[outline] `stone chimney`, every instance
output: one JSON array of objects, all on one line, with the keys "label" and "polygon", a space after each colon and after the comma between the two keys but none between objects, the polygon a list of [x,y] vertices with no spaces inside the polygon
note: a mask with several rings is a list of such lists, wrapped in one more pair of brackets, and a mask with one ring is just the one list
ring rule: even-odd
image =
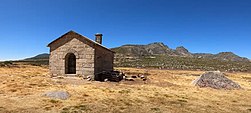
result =
[{"label": "stone chimney", "polygon": [[97,43],[102,44],[102,37],[103,35],[99,33],[96,33],[95,36],[95,40]]}]

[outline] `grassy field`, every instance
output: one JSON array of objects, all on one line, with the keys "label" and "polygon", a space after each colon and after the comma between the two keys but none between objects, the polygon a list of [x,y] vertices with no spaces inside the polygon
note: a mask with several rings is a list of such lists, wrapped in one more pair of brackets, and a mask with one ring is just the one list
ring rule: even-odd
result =
[{"label": "grassy field", "polygon": [[115,57],[115,65],[119,67],[140,67],[144,68],[144,67],[160,69],[165,69],[184,70],[201,70],[205,71],[218,70],[225,72],[251,72],[251,62],[241,62],[227,61],[223,61],[215,59],[198,58],[188,57],[182,57],[163,55],[156,55],[149,57],[150,56],[136,57],[131,57],[127,58],[119,56]]},{"label": "grassy field", "polygon": [[[148,81],[143,81],[139,80],[133,81],[122,81],[118,83],[110,82],[101,82],[81,80],[81,78],[75,78],[53,79],[48,75],[48,68],[46,67],[26,65],[17,65],[13,67],[0,67],[0,113],[16,113],[20,112],[25,113],[49,113],[60,112],[65,113],[69,112],[80,113],[84,112],[97,113],[174,113],[193,112],[202,113],[251,113],[251,73],[226,73],[227,77],[240,84],[244,88],[241,90],[219,90],[208,88],[201,88],[193,86],[191,82],[204,72],[200,71],[191,71],[169,70],[146,69],[128,68],[115,68],[129,74],[134,74],[143,73],[148,74]],[[47,91],[59,90],[68,91],[72,96],[67,100],[63,100],[51,99],[40,95]]]}]

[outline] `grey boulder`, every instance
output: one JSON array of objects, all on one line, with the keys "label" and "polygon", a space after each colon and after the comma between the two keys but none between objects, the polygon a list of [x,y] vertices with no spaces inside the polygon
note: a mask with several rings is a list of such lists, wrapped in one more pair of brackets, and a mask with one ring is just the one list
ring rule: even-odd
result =
[{"label": "grey boulder", "polygon": [[203,74],[195,80],[193,82],[194,85],[201,87],[210,87],[216,89],[241,89],[241,86],[237,83],[231,80],[226,77],[225,78],[225,74],[218,71],[210,71],[212,72],[207,72]]}]

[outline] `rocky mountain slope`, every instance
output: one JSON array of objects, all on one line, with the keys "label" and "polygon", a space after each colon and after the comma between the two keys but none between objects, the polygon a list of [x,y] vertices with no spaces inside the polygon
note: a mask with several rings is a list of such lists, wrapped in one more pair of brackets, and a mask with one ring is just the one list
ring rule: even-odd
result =
[{"label": "rocky mountain slope", "polygon": [[160,55],[176,56],[181,57],[190,57],[199,58],[214,59],[224,61],[231,61],[246,62],[250,62],[250,60],[246,58],[242,57],[239,56],[231,52],[223,52],[216,54],[198,53],[190,53],[185,47],[181,46],[176,48],[177,49],[172,49],[165,45],[165,44],[157,42],[153,43],[152,43],[145,45],[124,45],[120,47],[114,48],[111,49],[116,52],[117,56],[130,56],[139,57],[143,56]]},{"label": "rocky mountain slope", "polygon": [[212,71],[216,70],[225,71],[243,71],[241,72],[247,71],[251,72],[251,63],[249,59],[242,57],[238,56],[231,52],[222,52],[217,54],[199,53],[192,53],[188,51],[185,47],[181,46],[174,49],[169,48],[169,47],[162,43],[150,43],[152,44],[142,45],[124,45],[120,47],[114,48],[111,49],[116,52],[115,57],[115,66],[122,67],[147,67],[163,69],[169,69],[196,70],[201,70]]}]

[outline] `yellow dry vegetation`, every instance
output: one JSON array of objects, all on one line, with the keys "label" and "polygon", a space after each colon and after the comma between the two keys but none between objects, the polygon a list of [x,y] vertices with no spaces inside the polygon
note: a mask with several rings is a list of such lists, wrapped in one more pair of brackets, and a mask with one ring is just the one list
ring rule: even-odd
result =
[{"label": "yellow dry vegetation", "polygon": [[[52,79],[48,74],[48,70],[46,67],[42,67],[26,65],[21,65],[14,67],[0,67],[0,113],[16,113],[20,112],[25,113],[55,113],[59,112],[66,113],[70,112],[83,113],[85,112],[90,113],[165,113],[215,113],[247,113],[251,112],[251,73],[226,73],[227,77],[240,84],[244,88],[240,90],[218,90],[210,88],[200,88],[192,85],[191,82],[204,72],[200,71],[163,70],[151,69],[123,68],[115,68],[129,74],[146,74],[149,80],[145,81],[137,80],[136,81],[108,82],[87,81],[80,78],[70,78]],[[53,99],[41,96],[43,93],[49,91],[55,91],[57,90],[70,92],[71,98],[64,100]]]}]

